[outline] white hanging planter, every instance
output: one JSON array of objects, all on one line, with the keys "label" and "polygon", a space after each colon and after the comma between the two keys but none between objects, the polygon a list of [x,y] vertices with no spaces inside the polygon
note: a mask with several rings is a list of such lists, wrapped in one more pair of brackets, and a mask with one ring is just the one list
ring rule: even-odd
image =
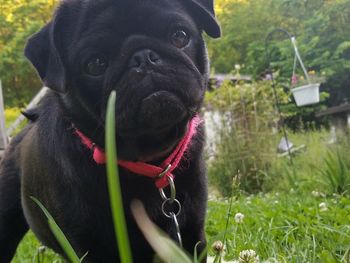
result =
[{"label": "white hanging planter", "polygon": [[320,83],[312,83],[314,84],[309,84],[291,89],[293,95],[296,102],[297,106],[304,106],[319,103],[320,99],[319,93],[319,89]]},{"label": "white hanging planter", "polygon": [[291,41],[294,47],[295,55],[293,71],[293,76],[295,75],[295,71],[297,60],[298,60],[303,70],[306,79],[308,83],[308,84],[298,87],[292,88],[291,90],[297,105],[298,106],[304,106],[319,103],[320,99],[319,93],[319,89],[320,83],[311,83],[310,77],[305,67],[298,50],[295,37],[291,37]]}]

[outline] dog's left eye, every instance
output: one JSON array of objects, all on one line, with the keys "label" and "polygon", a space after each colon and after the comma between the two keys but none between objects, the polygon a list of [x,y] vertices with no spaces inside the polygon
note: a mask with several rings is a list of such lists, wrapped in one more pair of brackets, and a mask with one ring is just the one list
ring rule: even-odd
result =
[{"label": "dog's left eye", "polygon": [[170,35],[170,41],[175,47],[179,48],[183,48],[187,46],[190,41],[190,35],[183,29],[175,29]]},{"label": "dog's left eye", "polygon": [[91,58],[85,63],[85,72],[90,75],[93,76],[100,76],[104,74],[108,66],[108,61],[104,58],[101,56],[95,56]]}]

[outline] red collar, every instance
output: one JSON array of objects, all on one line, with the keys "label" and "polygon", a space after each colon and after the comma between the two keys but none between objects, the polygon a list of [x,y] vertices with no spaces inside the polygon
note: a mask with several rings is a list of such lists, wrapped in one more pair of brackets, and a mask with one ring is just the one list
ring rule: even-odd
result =
[{"label": "red collar", "polygon": [[[194,135],[196,134],[197,128],[202,121],[202,119],[196,115],[190,122],[188,129],[185,135],[171,154],[162,162],[160,166],[153,165],[143,162],[135,162],[122,160],[118,160],[118,165],[136,174],[141,175],[155,179],[155,183],[158,188],[163,188],[168,185],[168,181],[167,177],[175,178],[172,172],[176,169],[184,155]],[[80,137],[81,141],[85,146],[93,151],[93,157],[94,161],[98,164],[106,164],[106,158],[104,150],[91,141],[90,139],[77,129],[75,129],[75,134]]]}]

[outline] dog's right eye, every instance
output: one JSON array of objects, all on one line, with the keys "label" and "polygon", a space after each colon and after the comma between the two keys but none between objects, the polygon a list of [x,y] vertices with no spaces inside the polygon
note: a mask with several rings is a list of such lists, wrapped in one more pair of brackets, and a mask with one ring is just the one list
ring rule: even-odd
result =
[{"label": "dog's right eye", "polygon": [[178,28],[171,32],[170,36],[170,42],[176,47],[181,49],[185,47],[189,44],[190,40],[190,36],[186,30],[181,28]]},{"label": "dog's right eye", "polygon": [[100,56],[95,56],[91,58],[87,60],[87,61],[85,64],[85,71],[88,75],[95,76],[100,76],[104,74],[107,69],[108,65],[108,62],[104,57]]}]

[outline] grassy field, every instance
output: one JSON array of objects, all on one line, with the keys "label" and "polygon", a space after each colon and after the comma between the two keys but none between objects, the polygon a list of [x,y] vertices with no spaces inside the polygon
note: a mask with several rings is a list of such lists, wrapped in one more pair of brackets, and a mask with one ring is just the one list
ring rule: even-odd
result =
[{"label": "grassy field", "polygon": [[[273,193],[248,197],[242,197],[234,201],[229,223],[227,235],[226,260],[237,258],[240,251],[250,249],[254,250],[263,261],[274,262],[341,262],[350,247],[350,199],[340,196],[325,197],[315,196],[311,193],[303,193],[292,191],[288,193]],[[209,237],[221,235],[226,223],[222,216],[227,214],[229,204],[225,202],[211,201],[208,209],[207,232]],[[234,216],[238,213],[244,215],[243,220],[239,220]]]},{"label": "grassy field", "polygon": [[[225,259],[229,262],[237,257],[241,250],[252,249],[256,251],[262,261],[275,262],[339,262],[349,260],[345,255],[350,248],[350,199],[337,195],[327,197],[320,193],[304,193],[293,190],[289,192],[261,194],[253,196],[242,196],[234,200],[229,221],[229,227],[227,233],[227,243]],[[62,261],[49,250],[41,251],[39,242],[34,238],[33,234],[28,233],[20,245],[13,263],[38,262],[49,263]],[[211,200],[209,203],[207,223],[207,235],[210,242],[222,239],[228,213],[230,200]],[[239,223],[235,216],[238,213],[244,214],[243,220]]]}]

